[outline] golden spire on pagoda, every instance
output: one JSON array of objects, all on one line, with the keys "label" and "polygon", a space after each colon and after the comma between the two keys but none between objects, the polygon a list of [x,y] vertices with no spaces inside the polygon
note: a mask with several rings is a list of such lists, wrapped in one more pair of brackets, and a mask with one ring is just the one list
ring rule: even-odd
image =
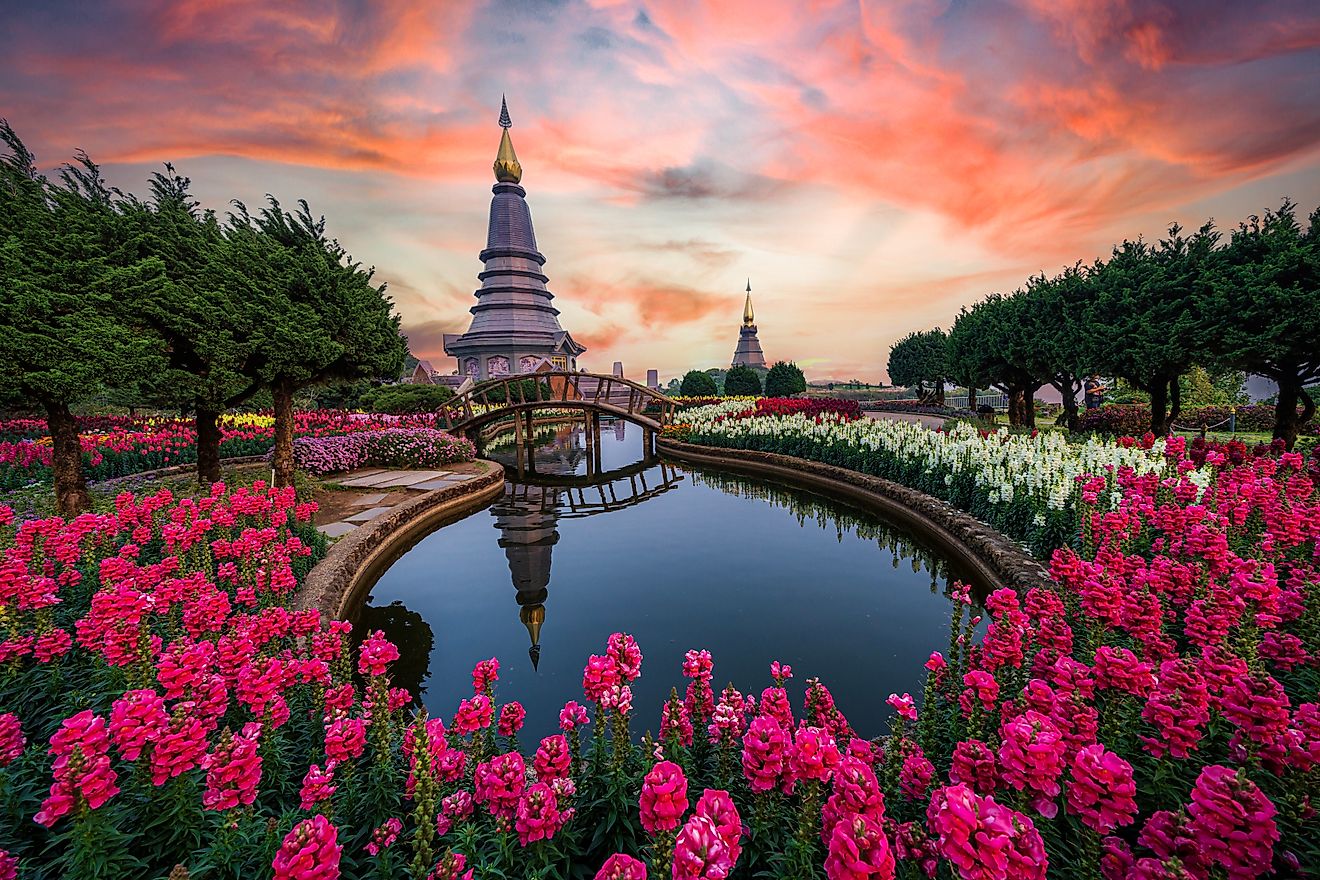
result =
[{"label": "golden spire on pagoda", "polygon": [[750,285],[750,279],[748,279],[746,291],[747,292],[743,314],[743,322],[744,326],[750,326],[754,324],[754,313],[750,294],[751,290]]},{"label": "golden spire on pagoda", "polygon": [[498,182],[519,184],[522,174],[522,169],[514,151],[509,132],[511,122],[507,109],[507,104],[503,95],[499,123],[503,131],[496,159],[493,166],[494,173]]}]

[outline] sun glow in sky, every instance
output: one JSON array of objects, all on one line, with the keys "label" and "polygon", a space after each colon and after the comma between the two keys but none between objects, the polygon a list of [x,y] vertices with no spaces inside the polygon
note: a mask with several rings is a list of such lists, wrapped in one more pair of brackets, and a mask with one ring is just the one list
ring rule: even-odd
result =
[{"label": "sun glow in sky", "polygon": [[48,168],[85,148],[115,185],[143,194],[148,173],[171,160],[207,207],[306,198],[353,255],[388,281],[414,352],[449,372],[440,336],[466,329],[484,242],[501,92],[508,95],[513,137],[561,322],[588,350],[579,363],[605,373],[619,359],[630,376],[727,365],[737,340],[745,279],[751,278],[762,344],[769,359],[794,359],[814,378],[882,378],[889,344],[911,330],[950,324],[961,305],[1017,286],[1034,273],[1100,257],[1121,237],[1157,237],[1172,221],[1195,227],[1211,216],[1227,227],[1291,195],[1306,213],[1320,204],[1320,4],[1297,2],[1066,0],[679,3],[600,0],[471,3],[446,0],[93,0],[19,0],[0,15],[0,110]]}]

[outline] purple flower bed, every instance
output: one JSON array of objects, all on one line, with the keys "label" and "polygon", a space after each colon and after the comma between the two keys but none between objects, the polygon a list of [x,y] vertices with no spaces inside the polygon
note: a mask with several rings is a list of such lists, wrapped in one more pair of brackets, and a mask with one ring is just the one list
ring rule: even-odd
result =
[{"label": "purple flower bed", "polygon": [[411,468],[433,468],[457,462],[472,461],[476,456],[475,446],[469,441],[436,429],[422,428],[391,428],[382,430],[332,436],[299,438],[293,443],[295,464],[300,469],[316,475],[348,471],[368,466]]}]

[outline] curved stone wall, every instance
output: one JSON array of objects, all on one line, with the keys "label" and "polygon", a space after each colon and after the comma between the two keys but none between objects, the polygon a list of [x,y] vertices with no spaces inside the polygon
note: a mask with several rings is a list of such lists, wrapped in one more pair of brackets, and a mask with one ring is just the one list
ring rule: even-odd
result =
[{"label": "curved stone wall", "polygon": [[1052,589],[1054,585],[1043,565],[1023,546],[974,517],[933,496],[884,479],[850,470],[779,454],[704,446],[665,439],[657,442],[658,451],[674,459],[754,476],[770,477],[855,503],[911,530],[935,544],[959,566],[977,575],[991,590],[1006,586],[1022,591],[1037,587]]},{"label": "curved stone wall", "polygon": [[449,520],[456,520],[489,503],[503,492],[504,470],[498,463],[487,462],[487,473],[461,483],[422,494],[363,524],[333,544],[325,558],[311,570],[300,589],[296,603],[299,608],[318,608],[326,619],[344,618],[384,570],[426,535]]}]

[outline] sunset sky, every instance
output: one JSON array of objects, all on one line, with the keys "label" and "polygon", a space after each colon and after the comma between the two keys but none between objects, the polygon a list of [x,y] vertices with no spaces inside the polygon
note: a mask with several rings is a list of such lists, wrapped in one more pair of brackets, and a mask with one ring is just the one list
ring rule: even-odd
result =
[{"label": "sunset sky", "polygon": [[513,137],[561,323],[588,349],[579,364],[603,372],[622,359],[630,376],[727,365],[737,340],[745,280],[751,278],[762,344],[769,359],[794,359],[814,378],[882,378],[888,346],[907,331],[951,323],[960,305],[1021,284],[1029,274],[1101,256],[1122,236],[1158,236],[1172,220],[1194,227],[1212,216],[1226,227],[1291,195],[1306,213],[1320,204],[1320,3],[1284,2],[1045,0],[868,3],[454,2],[419,0],[18,1],[0,15],[0,109],[49,169],[85,148],[117,186],[144,193],[147,174],[172,160],[206,206],[306,198],[350,251],[388,281],[414,352],[450,372],[440,336],[466,329],[484,240],[501,93],[508,95]]}]

